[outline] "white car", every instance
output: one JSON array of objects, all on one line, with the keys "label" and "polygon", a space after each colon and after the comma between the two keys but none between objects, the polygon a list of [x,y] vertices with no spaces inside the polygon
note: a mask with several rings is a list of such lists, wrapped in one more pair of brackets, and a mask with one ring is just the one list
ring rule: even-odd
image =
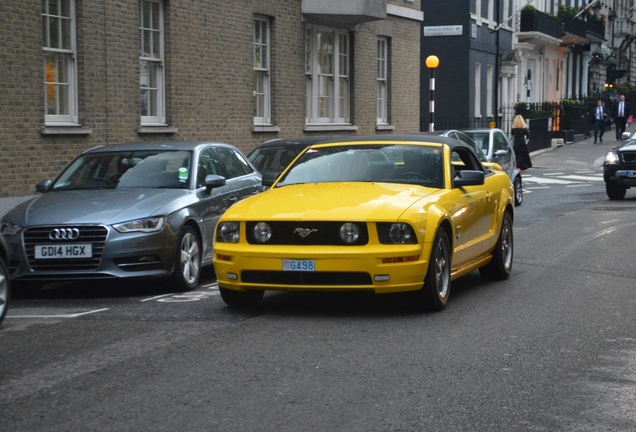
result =
[{"label": "white car", "polygon": [[472,139],[480,150],[481,149],[487,161],[499,164],[505,172],[507,172],[514,186],[515,200],[515,206],[521,205],[523,201],[522,179],[521,174],[517,169],[516,157],[513,146],[505,133],[501,129],[494,128],[490,129],[473,129],[461,130]]}]

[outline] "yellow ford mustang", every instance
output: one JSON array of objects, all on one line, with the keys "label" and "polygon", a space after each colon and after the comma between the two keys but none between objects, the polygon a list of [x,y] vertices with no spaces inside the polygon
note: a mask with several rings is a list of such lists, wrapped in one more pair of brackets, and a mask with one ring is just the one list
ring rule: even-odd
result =
[{"label": "yellow ford mustang", "polygon": [[222,299],[230,306],[241,307],[254,305],[260,301],[265,290],[300,291],[372,291],[376,293],[412,292],[418,306],[423,309],[440,310],[445,307],[451,291],[451,280],[478,269],[484,278],[499,280],[506,279],[511,271],[513,260],[513,224],[514,190],[509,177],[495,165],[483,166],[472,148],[452,138],[410,135],[350,138],[309,146],[273,181],[262,181],[270,190],[241,201],[227,210],[218,223],[215,235],[214,266]]}]

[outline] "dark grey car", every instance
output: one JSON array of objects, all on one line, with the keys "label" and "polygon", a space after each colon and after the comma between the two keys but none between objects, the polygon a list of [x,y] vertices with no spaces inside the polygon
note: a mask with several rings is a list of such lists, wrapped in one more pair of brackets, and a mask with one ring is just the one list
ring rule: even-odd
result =
[{"label": "dark grey car", "polygon": [[189,290],[197,285],[202,265],[211,265],[213,234],[218,218],[235,202],[262,191],[261,175],[236,147],[221,142],[169,142],[121,144],[96,147],[81,154],[54,181],[46,180],[35,186],[41,195],[14,208],[3,217],[0,228],[9,248],[9,273],[13,281],[40,284],[47,282],[88,279],[172,276],[176,290]]}]

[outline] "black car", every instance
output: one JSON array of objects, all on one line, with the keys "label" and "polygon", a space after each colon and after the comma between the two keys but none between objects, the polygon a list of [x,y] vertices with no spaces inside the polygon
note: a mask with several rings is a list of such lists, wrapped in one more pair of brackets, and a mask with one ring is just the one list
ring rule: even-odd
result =
[{"label": "black car", "polygon": [[249,153],[247,157],[260,173],[265,176],[278,175],[293,161],[300,152],[310,145],[323,142],[334,139],[336,137],[326,137],[308,137],[284,139],[274,139],[263,143]]},{"label": "black car", "polygon": [[0,234],[0,325],[5,317],[7,312],[8,304],[10,297],[10,284],[9,273],[7,265],[8,261],[8,250],[3,237]]},{"label": "black car", "polygon": [[620,146],[612,148],[605,156],[603,166],[604,171],[603,176],[606,186],[606,191],[610,200],[620,200],[624,198],[626,194],[626,190],[636,185],[636,140],[631,139]]}]

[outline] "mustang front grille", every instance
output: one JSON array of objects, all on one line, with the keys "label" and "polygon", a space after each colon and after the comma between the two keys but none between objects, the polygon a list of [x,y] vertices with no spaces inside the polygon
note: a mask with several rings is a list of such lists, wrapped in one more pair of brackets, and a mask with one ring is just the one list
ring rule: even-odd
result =
[{"label": "mustang front grille", "polygon": [[[268,222],[272,230],[272,238],[265,244],[272,245],[300,245],[304,246],[313,245],[332,245],[349,246],[340,238],[340,229],[344,222],[320,222],[312,221],[308,222],[302,221],[294,222],[286,221],[284,222]],[[359,239],[350,246],[355,246],[366,245],[368,242],[368,237],[367,224],[363,222],[357,222],[356,224],[360,230]],[[246,224],[247,230],[246,237],[249,244],[261,244],[254,239],[253,230],[257,222],[249,222]]]},{"label": "mustang front grille", "polygon": [[314,286],[321,285],[328,285],[332,286],[336,285],[372,285],[372,281],[369,274],[361,272],[304,272],[264,271],[243,271],[241,274],[241,279],[243,283],[259,283],[286,286],[284,285],[310,285]]},{"label": "mustang front grille", "polygon": [[[95,270],[99,267],[102,257],[107,234],[107,229],[102,226],[90,226],[82,225],[66,226],[53,226],[29,228],[24,232],[23,237],[26,253],[31,269],[35,271],[54,271],[58,270],[79,271]],[[75,244],[80,243],[91,243],[92,247],[92,256],[89,258],[67,258],[35,259],[35,247],[38,245],[49,245],[62,246]],[[77,229],[77,236],[73,235],[74,239],[51,239],[51,232],[56,229],[63,228],[70,231]]]}]

